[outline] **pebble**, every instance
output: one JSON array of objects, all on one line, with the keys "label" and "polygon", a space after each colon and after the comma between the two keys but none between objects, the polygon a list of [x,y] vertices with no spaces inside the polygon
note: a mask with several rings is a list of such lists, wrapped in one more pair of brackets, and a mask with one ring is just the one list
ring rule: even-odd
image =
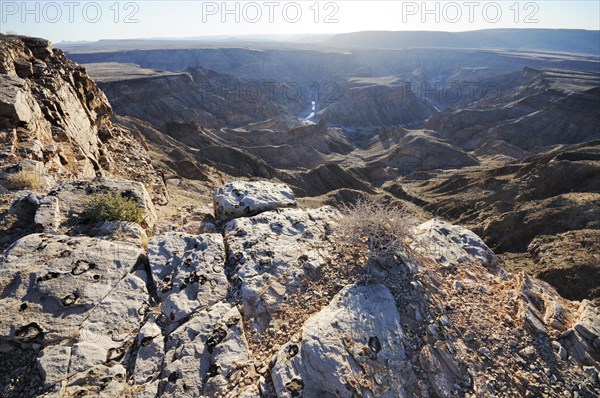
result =
[{"label": "pebble", "polygon": [[584,372],[588,375],[593,383],[595,383],[598,379],[599,374],[595,367],[591,366],[584,366],[583,368]]},{"label": "pebble", "polygon": [[475,334],[470,330],[468,330],[465,334],[464,338],[465,338],[466,341],[470,341],[474,340],[475,336]]},{"label": "pebble", "polygon": [[427,326],[427,330],[430,335],[434,337],[437,337],[437,329],[435,325],[434,324],[430,324]]},{"label": "pebble", "polygon": [[562,360],[566,360],[568,356],[568,353],[564,347],[557,341],[552,341],[552,346],[555,350],[559,356]]},{"label": "pebble", "polygon": [[484,347],[480,347],[482,348],[479,348],[478,353],[481,355],[489,358],[491,354],[488,348]]},{"label": "pebble", "polygon": [[532,356],[535,354],[535,350],[532,346],[528,346],[518,352],[520,356],[526,358],[524,357]]},{"label": "pebble", "polygon": [[453,285],[454,289],[459,290],[457,291],[462,292],[464,289],[464,285],[459,281],[454,281]]},{"label": "pebble", "polygon": [[444,326],[448,326],[450,324],[450,320],[449,319],[446,315],[442,315],[440,318],[440,323]]},{"label": "pebble", "polygon": [[417,309],[415,312],[415,319],[417,322],[421,322],[423,319],[423,318],[419,310]]}]

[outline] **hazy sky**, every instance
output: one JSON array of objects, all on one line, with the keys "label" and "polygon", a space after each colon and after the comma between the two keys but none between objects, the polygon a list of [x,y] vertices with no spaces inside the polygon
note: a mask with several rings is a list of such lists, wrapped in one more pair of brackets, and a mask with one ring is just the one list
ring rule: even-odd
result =
[{"label": "hazy sky", "polygon": [[600,0],[581,1],[497,1],[369,1],[365,0],[321,1],[310,0],[284,1],[151,1],[12,1],[0,0],[0,32],[5,33],[17,33],[47,38],[55,42],[62,41],[161,37],[189,37],[222,35],[328,33],[336,33],[366,30],[436,30],[459,31],[494,28],[572,28],[600,30]]}]

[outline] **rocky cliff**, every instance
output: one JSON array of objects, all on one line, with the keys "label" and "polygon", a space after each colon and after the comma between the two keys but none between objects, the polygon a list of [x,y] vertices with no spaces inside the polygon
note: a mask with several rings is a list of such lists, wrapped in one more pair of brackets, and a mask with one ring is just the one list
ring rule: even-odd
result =
[{"label": "rocky cliff", "polygon": [[0,93],[0,183],[9,185],[17,173],[21,173],[29,183],[46,189],[63,180],[110,175],[115,175],[144,181],[152,190],[159,202],[166,201],[166,192],[163,182],[154,170],[146,152],[127,130],[110,122],[112,109],[105,95],[89,77],[84,68],[67,59],[61,51],[53,48],[48,41],[34,38],[0,35]]}]

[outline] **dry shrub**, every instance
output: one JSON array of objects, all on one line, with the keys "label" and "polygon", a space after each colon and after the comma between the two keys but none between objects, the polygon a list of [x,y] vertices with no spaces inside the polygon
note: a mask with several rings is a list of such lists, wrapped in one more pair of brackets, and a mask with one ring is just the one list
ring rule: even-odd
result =
[{"label": "dry shrub", "polygon": [[10,175],[9,175],[5,184],[6,188],[13,190],[18,190],[29,189],[34,190],[40,188],[42,185],[42,177],[40,173],[29,171],[22,170],[18,172]]},{"label": "dry shrub", "polygon": [[373,266],[377,265],[388,268],[397,262],[400,256],[411,257],[413,252],[413,247],[409,244],[413,243],[412,230],[418,223],[417,219],[408,212],[406,208],[395,205],[376,202],[361,197],[356,203],[344,206],[341,210],[342,215],[338,221],[337,234],[339,238],[360,248],[367,260],[366,269],[370,274]]}]

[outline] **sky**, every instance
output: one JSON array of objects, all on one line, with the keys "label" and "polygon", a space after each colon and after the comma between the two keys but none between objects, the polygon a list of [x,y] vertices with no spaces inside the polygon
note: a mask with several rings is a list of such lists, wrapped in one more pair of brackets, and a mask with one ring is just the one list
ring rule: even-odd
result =
[{"label": "sky", "polygon": [[600,30],[600,0],[579,1],[557,0],[531,1],[503,0],[489,1],[472,0],[458,1],[379,1],[357,0],[320,1],[312,0],[280,1],[155,1],[151,0],[133,1],[14,1],[0,0],[0,32],[22,34],[46,38],[54,42],[69,41],[93,41],[103,39],[153,38],[185,38],[209,36],[225,36],[238,37],[246,35],[329,34],[369,30],[394,30],[462,31],[497,28],[567,28]]}]

